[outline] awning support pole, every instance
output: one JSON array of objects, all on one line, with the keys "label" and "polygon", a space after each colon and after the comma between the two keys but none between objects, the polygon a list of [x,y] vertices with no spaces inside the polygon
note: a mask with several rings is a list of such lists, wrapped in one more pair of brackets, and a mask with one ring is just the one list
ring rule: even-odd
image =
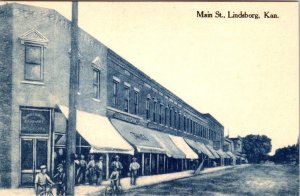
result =
[{"label": "awning support pole", "polygon": [[144,162],[144,153],[142,153],[142,176],[144,176],[145,160]]},{"label": "awning support pole", "polygon": [[157,175],[159,172],[159,154],[157,154]]},{"label": "awning support pole", "polygon": [[166,173],[166,155],[164,155],[164,173]]},{"label": "awning support pole", "polygon": [[110,154],[106,153],[106,178],[108,181],[109,177],[109,155]]},{"label": "awning support pole", "polygon": [[150,175],[152,172],[152,154],[150,152],[150,164],[149,162],[150,168]]},{"label": "awning support pole", "polygon": [[187,170],[188,169],[187,166],[187,159],[185,159],[185,169]]}]

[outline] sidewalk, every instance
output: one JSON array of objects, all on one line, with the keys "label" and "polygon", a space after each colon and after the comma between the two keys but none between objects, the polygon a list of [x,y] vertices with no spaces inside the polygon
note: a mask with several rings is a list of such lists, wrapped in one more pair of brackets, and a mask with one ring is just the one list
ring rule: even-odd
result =
[{"label": "sidewalk", "polygon": [[[131,186],[130,183],[130,179],[129,177],[123,178],[122,177],[121,182],[123,190],[127,190],[133,188],[134,188],[151,185],[160,183],[179,179],[193,176],[193,170],[187,170],[189,171],[175,172],[176,173],[163,174],[148,176],[142,176],[137,179],[137,185],[135,186]],[[75,195],[79,196],[88,195],[98,195],[95,193],[98,193],[104,190],[106,186],[111,182],[108,181],[103,181],[102,185],[100,186],[83,185],[75,187]],[[34,196],[34,189],[32,188],[18,188],[16,189],[0,189],[0,195],[25,196]],[[228,169],[236,167],[245,167],[249,165],[237,165],[235,166],[223,166],[211,168],[207,168],[200,172],[200,175],[215,172],[221,170]],[[53,192],[55,195],[55,191],[53,188]]]}]

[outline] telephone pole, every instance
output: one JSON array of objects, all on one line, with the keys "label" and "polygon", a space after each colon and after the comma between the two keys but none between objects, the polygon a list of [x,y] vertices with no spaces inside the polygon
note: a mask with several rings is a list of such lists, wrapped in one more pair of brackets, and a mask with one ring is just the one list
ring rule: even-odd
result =
[{"label": "telephone pole", "polygon": [[70,67],[69,102],[68,130],[67,131],[67,146],[66,169],[66,196],[73,196],[74,194],[75,178],[75,174],[74,155],[76,151],[76,99],[78,88],[78,62],[79,64],[78,57],[78,1],[74,0],[72,2],[72,10],[71,33],[71,48]]}]

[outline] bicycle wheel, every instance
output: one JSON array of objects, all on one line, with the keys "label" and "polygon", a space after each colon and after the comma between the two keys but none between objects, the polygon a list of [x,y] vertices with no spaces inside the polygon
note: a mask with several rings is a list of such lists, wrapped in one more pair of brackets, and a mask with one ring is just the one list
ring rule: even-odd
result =
[{"label": "bicycle wheel", "polygon": [[43,191],[39,193],[38,196],[45,196],[46,192],[47,191]]},{"label": "bicycle wheel", "polygon": [[122,186],[118,186],[117,191],[116,189],[116,194],[119,195],[123,194],[123,191]]},{"label": "bicycle wheel", "polygon": [[105,195],[112,195],[112,191],[113,191],[111,187],[109,186],[108,185],[105,189]]},{"label": "bicycle wheel", "polygon": [[53,191],[50,191],[46,192],[45,196],[54,196],[52,192]]}]

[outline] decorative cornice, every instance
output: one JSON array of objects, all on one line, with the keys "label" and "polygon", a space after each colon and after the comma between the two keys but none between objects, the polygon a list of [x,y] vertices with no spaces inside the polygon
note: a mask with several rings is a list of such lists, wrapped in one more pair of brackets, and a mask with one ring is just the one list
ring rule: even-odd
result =
[{"label": "decorative cornice", "polygon": [[30,43],[34,43],[43,45],[47,45],[49,41],[44,35],[34,28],[32,28],[32,29],[26,32],[19,37],[20,41],[21,39],[21,44],[24,44],[26,42]]}]

